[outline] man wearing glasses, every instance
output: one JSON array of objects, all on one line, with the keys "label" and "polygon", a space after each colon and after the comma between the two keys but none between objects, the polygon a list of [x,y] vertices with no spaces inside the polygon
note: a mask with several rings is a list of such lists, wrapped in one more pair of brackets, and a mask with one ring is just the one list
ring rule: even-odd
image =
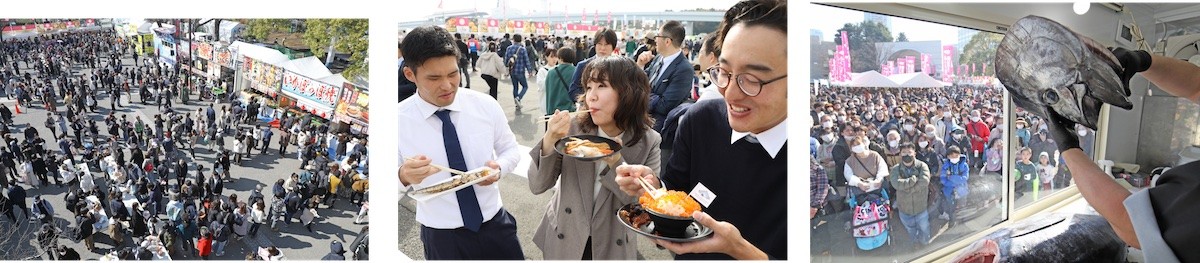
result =
[{"label": "man wearing glasses", "polygon": [[654,186],[687,192],[705,192],[714,198],[699,201],[704,206],[704,212],[696,212],[691,216],[698,222],[714,230],[713,236],[698,242],[680,243],[654,240],[660,245],[677,254],[676,259],[787,259],[787,175],[786,127],[787,121],[786,48],[786,2],[775,0],[748,0],[736,4],[726,12],[723,25],[717,34],[720,52],[718,64],[709,69],[725,98],[700,101],[691,107],[681,123],[674,142],[675,151],[660,180],[650,167],[638,165],[623,165],[618,167],[616,181],[627,194],[640,195],[642,191],[634,177],[642,177]]},{"label": "man wearing glasses", "polygon": [[682,56],[681,45],[686,34],[682,24],[677,21],[670,21],[662,26],[658,35],[654,36],[658,56],[655,57],[648,53],[643,53],[637,60],[637,64],[643,68],[648,64],[650,65],[646,73],[649,77],[651,86],[650,103],[650,114],[655,120],[653,128],[656,132],[663,132],[662,128],[669,112],[689,96],[689,92],[695,76],[691,71],[691,64],[686,57]]}]

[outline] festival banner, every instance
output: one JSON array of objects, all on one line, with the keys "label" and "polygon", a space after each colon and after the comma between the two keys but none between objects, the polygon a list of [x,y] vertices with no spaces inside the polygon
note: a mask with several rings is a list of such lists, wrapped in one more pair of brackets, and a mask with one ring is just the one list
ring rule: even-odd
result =
[{"label": "festival banner", "polygon": [[488,18],[486,21],[487,32],[490,33],[495,34],[500,32],[500,22],[498,19],[494,19]]},{"label": "festival banner", "polygon": [[196,42],[193,46],[195,56],[202,59],[207,60],[212,60],[213,56],[213,48],[211,44],[207,42]]},{"label": "festival banner", "polygon": [[289,71],[285,71],[280,89],[284,94],[296,99],[297,106],[304,111],[309,112],[327,119],[331,118],[334,107],[337,102],[337,97],[340,91],[340,86],[323,83],[312,79]]},{"label": "festival banner", "polygon": [[276,97],[279,87],[280,68],[248,57],[243,57],[242,65],[243,67],[244,77],[248,82],[251,88],[271,97]]},{"label": "festival banner", "polygon": [[927,76],[932,74],[931,73],[931,69],[932,69],[931,63],[931,59],[929,54],[922,53],[921,56],[921,72],[925,73]]},{"label": "festival banner", "polygon": [[368,90],[347,82],[343,84],[342,92],[335,111],[335,116],[338,120],[360,126],[365,127],[369,124]]},{"label": "festival banner", "polygon": [[955,50],[953,45],[944,45],[942,48],[942,82],[953,82],[953,55]]},{"label": "festival banner", "polygon": [[905,56],[906,66],[905,74],[906,73],[914,73],[915,71],[915,57],[913,56]]}]

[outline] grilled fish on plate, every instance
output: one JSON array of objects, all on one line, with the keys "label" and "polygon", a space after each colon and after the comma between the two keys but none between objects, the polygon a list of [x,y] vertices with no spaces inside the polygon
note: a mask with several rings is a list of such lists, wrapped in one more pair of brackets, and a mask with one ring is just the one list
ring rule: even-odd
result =
[{"label": "grilled fish on plate", "polygon": [[434,184],[430,186],[414,190],[408,193],[408,195],[418,201],[423,202],[427,200],[477,184],[485,180],[490,176],[498,173],[498,171],[487,167],[482,167],[477,169],[465,172],[465,174],[451,177]]}]

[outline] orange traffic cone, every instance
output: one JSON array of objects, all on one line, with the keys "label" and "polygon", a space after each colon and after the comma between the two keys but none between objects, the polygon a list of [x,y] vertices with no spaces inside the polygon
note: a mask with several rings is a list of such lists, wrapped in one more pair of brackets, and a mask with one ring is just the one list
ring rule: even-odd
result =
[{"label": "orange traffic cone", "polygon": [[19,105],[21,104],[18,103],[16,104],[15,105],[16,113],[19,114],[23,113],[22,112]]}]

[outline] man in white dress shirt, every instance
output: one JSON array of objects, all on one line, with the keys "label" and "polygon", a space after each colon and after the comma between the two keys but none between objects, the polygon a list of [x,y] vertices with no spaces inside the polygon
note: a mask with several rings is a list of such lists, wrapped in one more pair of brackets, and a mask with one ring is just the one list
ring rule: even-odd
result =
[{"label": "man in white dress shirt", "polygon": [[458,52],[453,37],[444,29],[433,26],[416,28],[406,36],[402,49],[406,66],[403,70],[404,77],[417,84],[417,94],[402,101],[399,105],[399,155],[402,166],[399,170],[402,192],[431,186],[453,176],[430,165],[435,164],[462,171],[471,170],[486,166],[501,171],[479,184],[437,197],[417,204],[416,219],[422,224],[421,235],[427,260],[473,260],[524,259],[516,233],[515,219],[504,209],[496,182],[502,174],[514,169],[520,158],[515,139],[502,109],[497,102],[488,95],[467,89],[458,89],[461,73],[457,63]]}]

